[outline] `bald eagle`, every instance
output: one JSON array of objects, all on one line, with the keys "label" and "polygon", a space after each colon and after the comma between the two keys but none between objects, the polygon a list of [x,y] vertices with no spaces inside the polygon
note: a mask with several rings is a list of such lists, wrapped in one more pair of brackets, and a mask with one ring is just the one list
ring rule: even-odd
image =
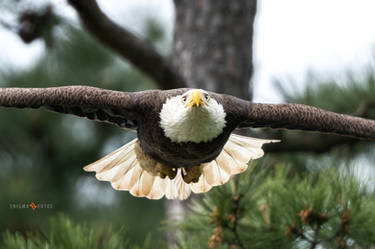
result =
[{"label": "bald eagle", "polygon": [[309,130],[334,133],[366,139],[375,139],[375,121],[330,112],[300,104],[260,104],[242,100],[232,96],[210,92],[200,89],[151,90],[131,93],[107,90],[84,86],[69,86],[50,88],[0,88],[0,106],[23,108],[27,107],[34,108],[44,107],[49,110],[63,113],[72,114],[91,119],[106,122],[137,131],[137,138],[103,158],[85,167],[84,170],[96,172],[97,180],[109,181],[114,189],[129,191],[132,195],[152,199],[159,199],[164,196],[169,199],[187,199],[191,192],[200,193],[209,191],[212,187],[224,184],[234,175],[245,171],[249,161],[263,156],[262,144],[277,141],[240,136],[231,133],[237,128],[248,127],[265,127]]}]

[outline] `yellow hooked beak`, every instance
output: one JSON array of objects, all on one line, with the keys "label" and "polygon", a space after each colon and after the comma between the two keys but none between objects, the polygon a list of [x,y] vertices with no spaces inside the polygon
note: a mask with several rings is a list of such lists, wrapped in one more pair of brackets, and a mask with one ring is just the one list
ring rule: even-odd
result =
[{"label": "yellow hooked beak", "polygon": [[191,96],[189,99],[189,101],[187,105],[190,107],[193,107],[194,105],[198,107],[204,105],[205,103],[201,98],[201,92],[200,94],[199,90],[196,89],[192,91]]}]

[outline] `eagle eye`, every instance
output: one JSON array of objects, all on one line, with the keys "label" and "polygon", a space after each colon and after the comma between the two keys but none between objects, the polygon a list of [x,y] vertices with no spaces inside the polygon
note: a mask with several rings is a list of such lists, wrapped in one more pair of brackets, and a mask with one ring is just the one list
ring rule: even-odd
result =
[{"label": "eagle eye", "polygon": [[210,98],[209,94],[205,93],[204,96],[205,100],[208,101],[210,100]]},{"label": "eagle eye", "polygon": [[187,97],[186,96],[182,96],[182,102],[185,103],[186,103]]}]

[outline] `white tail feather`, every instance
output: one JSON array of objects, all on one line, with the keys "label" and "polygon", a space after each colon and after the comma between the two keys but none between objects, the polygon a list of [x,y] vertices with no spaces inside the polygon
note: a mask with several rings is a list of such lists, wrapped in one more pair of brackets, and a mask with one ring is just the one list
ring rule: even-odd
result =
[{"label": "white tail feather", "polygon": [[254,155],[250,155],[250,154],[247,149],[236,144],[229,140],[224,148],[225,151],[230,155],[231,155],[234,160],[239,163],[243,163],[247,164],[252,157]]},{"label": "white tail feather", "polygon": [[238,145],[248,151],[248,155],[252,156],[248,160],[248,161],[252,159],[257,159],[263,156],[264,152],[262,148],[263,144],[268,143],[280,142],[280,140],[275,140],[261,139],[249,137],[242,136],[234,134],[233,133],[230,137],[229,141],[233,142],[233,143]]},{"label": "white tail feather", "polygon": [[192,183],[190,184],[191,190],[195,193],[202,193],[207,192],[213,187],[209,184],[208,184],[206,179],[205,176],[204,177],[203,174],[199,177],[199,179],[197,183]]},{"label": "white tail feather", "polygon": [[171,180],[167,177],[164,179],[168,182],[166,187],[165,194],[166,198],[169,199],[177,199],[183,200],[188,198],[191,192],[191,188],[190,188],[189,184],[185,183],[183,180],[181,173],[181,169],[178,169],[177,173],[175,178]]},{"label": "white tail feather", "polygon": [[222,185],[228,181],[230,177],[230,175],[225,172],[217,163],[214,159],[213,161],[210,162],[202,165],[202,174],[203,176],[206,180],[209,185],[214,186]]},{"label": "white tail feather", "polygon": [[200,193],[209,191],[212,187],[225,184],[230,178],[230,176],[244,172],[248,166],[248,162],[252,159],[257,159],[265,154],[261,148],[264,143],[277,142],[279,140],[267,140],[241,136],[232,134],[229,138],[222,151],[216,159],[208,163],[202,164],[202,174],[197,183],[190,184],[191,188],[194,193]]},{"label": "white tail feather", "polygon": [[136,164],[136,166],[135,166],[129,170],[125,176],[121,178],[121,181],[119,185],[119,190],[125,190],[130,191],[136,183],[138,183],[140,176],[143,170],[143,169]]},{"label": "white tail feather", "polygon": [[231,161],[234,162],[231,166],[237,171],[240,173],[246,171],[248,165],[247,163],[243,163],[237,160],[234,155],[233,155],[228,151],[232,151],[230,149],[226,148],[224,148],[222,152],[223,153],[228,157],[231,158]]},{"label": "white tail feather", "polygon": [[156,177],[151,175],[146,171],[144,171],[142,175],[142,177],[140,181],[141,182],[140,189],[140,193],[141,193],[145,196],[149,195],[150,192],[154,184],[155,180]]},{"label": "white tail feather", "polygon": [[184,182],[181,172],[181,168],[178,169],[175,179],[163,178],[151,174],[140,166],[136,156],[135,146],[137,138],[117,150],[97,161],[85,167],[84,171],[95,171],[97,180],[110,181],[113,188],[117,190],[125,190],[130,192],[133,196],[144,197],[151,199],[159,199],[164,196],[168,199],[179,199],[183,200],[188,198],[191,192],[198,193],[208,192],[212,187],[224,184],[230,179],[230,176],[244,172],[247,168],[247,163],[252,159],[256,159],[263,156],[264,152],[261,148],[264,143],[277,142],[276,140],[267,140],[241,136],[232,134],[225,145],[222,151],[216,159],[210,162],[201,165],[201,174],[197,182],[188,184]]},{"label": "white tail feather", "polygon": [[166,180],[159,177],[154,176],[154,183],[152,187],[150,192],[149,193],[146,197],[150,199],[159,199],[163,197],[165,193],[166,184],[167,182]]},{"label": "white tail feather", "polygon": [[218,182],[219,181],[218,177],[219,178],[217,167],[210,162],[211,163],[208,163],[201,165],[202,170],[202,174],[206,180],[209,185],[214,186],[214,184]]},{"label": "white tail feather", "polygon": [[177,195],[174,199],[178,198],[182,200],[186,199],[190,196],[191,190],[189,184],[185,183],[182,176],[181,171],[183,169],[179,169],[175,178],[171,181],[173,184],[176,189],[177,187]]},{"label": "white tail feather", "polygon": [[216,159],[217,162],[221,169],[222,169],[227,173],[230,175],[238,174],[244,171],[241,170],[241,169],[230,155],[223,149],[222,151]]},{"label": "white tail feather", "polygon": [[129,159],[129,160],[123,162],[111,168],[105,170],[97,171],[96,177],[98,180],[115,182],[116,181],[122,177],[127,174],[128,171],[134,167],[137,162],[136,160],[136,156],[132,155]]},{"label": "white tail feather", "polygon": [[134,184],[130,190],[130,192],[133,196],[142,197],[147,195],[147,193],[143,193],[142,191],[143,177],[148,173],[140,167],[139,168],[138,172],[137,170],[137,175],[133,176],[134,182]]}]

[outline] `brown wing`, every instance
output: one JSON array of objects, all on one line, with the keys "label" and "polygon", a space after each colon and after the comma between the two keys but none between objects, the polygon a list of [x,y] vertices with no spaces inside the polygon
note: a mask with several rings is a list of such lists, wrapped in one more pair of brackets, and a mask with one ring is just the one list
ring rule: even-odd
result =
[{"label": "brown wing", "polygon": [[238,128],[245,127],[261,127],[280,128],[306,130],[333,133],[358,138],[375,140],[375,121],[371,120],[327,111],[313,107],[299,104],[266,104],[254,103],[236,98],[232,96],[225,95],[221,95],[221,101],[229,117],[234,120],[235,124]]},{"label": "brown wing", "polygon": [[152,95],[152,91],[146,92],[131,93],[107,90],[85,86],[67,86],[65,87],[39,88],[0,88],[0,106],[6,107],[27,108],[38,108],[43,107],[49,110],[61,113],[72,114],[94,120],[106,122],[117,125],[123,128],[135,129],[137,125],[139,110],[139,99],[147,99],[150,94]]}]

